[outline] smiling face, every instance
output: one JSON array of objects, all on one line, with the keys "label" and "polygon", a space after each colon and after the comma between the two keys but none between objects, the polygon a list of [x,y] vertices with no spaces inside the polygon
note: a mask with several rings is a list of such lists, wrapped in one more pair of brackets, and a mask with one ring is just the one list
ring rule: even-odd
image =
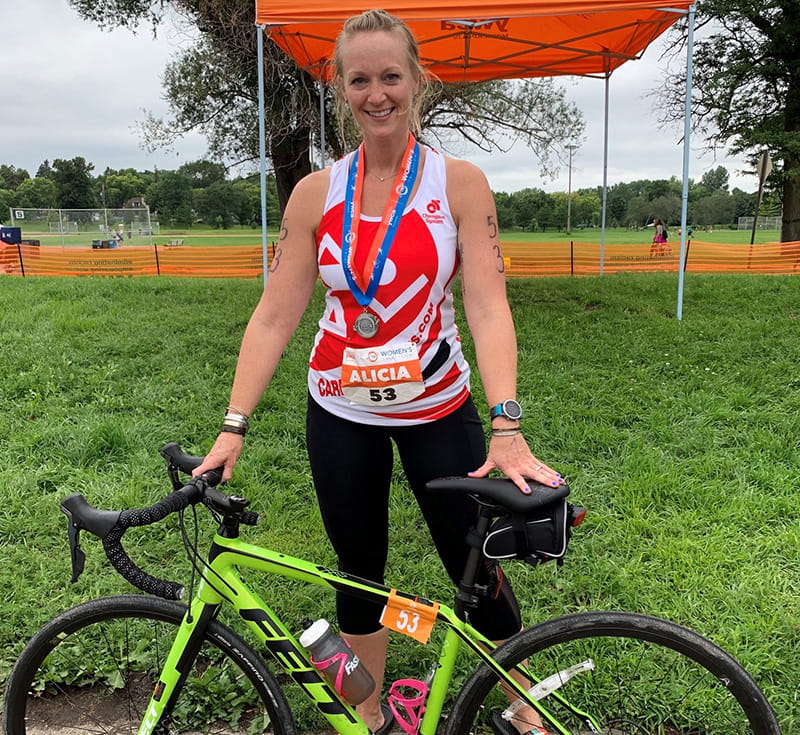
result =
[{"label": "smiling face", "polygon": [[404,37],[393,31],[367,31],[354,34],[340,46],[340,88],[356,122],[364,135],[388,136],[392,134],[406,134],[409,128],[409,115],[419,83],[410,65]]}]

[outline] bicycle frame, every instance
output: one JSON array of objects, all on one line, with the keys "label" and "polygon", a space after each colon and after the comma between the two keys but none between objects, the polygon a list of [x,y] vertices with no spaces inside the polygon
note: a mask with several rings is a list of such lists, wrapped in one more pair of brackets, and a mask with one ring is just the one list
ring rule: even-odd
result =
[{"label": "bicycle frame", "polygon": [[[239,572],[239,568],[250,569],[348,593],[378,602],[388,600],[392,590],[382,585],[222,535],[218,532],[214,537],[202,577],[167,658],[157,687],[147,708],[137,735],[150,735],[163,715],[169,712],[196,655],[208,621],[214,618],[223,603],[229,604],[284,671],[297,683],[336,730],[343,735],[369,735],[366,724],[312,665],[306,652],[292,633],[264,601],[250,589]],[[446,626],[423,717],[419,729],[420,735],[435,735],[460,648],[465,645],[482,661],[496,670],[504,683],[522,699],[548,718],[554,727],[567,735],[569,731],[559,726],[541,704],[530,697],[524,687],[494,662],[491,653],[496,646],[458,616],[452,608],[440,604],[435,619]],[[396,593],[402,598],[430,604],[411,595]],[[590,717],[583,715],[589,727],[595,726]]]}]

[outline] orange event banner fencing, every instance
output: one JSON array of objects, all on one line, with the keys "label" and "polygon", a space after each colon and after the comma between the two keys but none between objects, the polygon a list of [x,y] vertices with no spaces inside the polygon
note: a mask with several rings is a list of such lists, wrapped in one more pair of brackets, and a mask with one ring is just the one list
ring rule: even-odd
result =
[{"label": "orange event banner fencing", "polygon": [[151,247],[128,246],[111,249],[99,249],[44,247],[25,245],[0,245],[0,273],[29,276],[170,276],[216,278],[257,278],[263,275],[262,246],[177,246],[155,245]]},{"label": "orange event banner fencing", "polygon": [[[787,274],[800,273],[800,242],[756,244],[752,246],[698,241],[689,241],[687,245],[686,272],[702,273],[729,272],[771,274]],[[511,277],[554,276],[568,275],[579,276],[599,275],[601,260],[601,245],[597,243],[558,242],[541,243],[503,242],[502,246],[507,275]],[[640,244],[605,244],[603,251],[603,273],[638,272],[678,272],[680,243],[670,243],[660,249],[650,243]]]},{"label": "orange event banner fencing", "polygon": [[[163,276],[216,278],[259,278],[263,276],[262,246],[182,246],[124,247],[113,249],[92,249],[0,244],[0,274],[27,276]],[[716,273],[800,274],[800,242],[747,245],[697,241],[687,243],[687,272]],[[587,276],[600,274],[600,243],[554,242],[549,243],[503,242],[503,251],[507,274],[511,277],[560,276]],[[658,251],[650,243],[638,244],[605,244],[602,273],[637,272],[677,272],[679,265],[679,243],[670,243],[665,250]]]}]

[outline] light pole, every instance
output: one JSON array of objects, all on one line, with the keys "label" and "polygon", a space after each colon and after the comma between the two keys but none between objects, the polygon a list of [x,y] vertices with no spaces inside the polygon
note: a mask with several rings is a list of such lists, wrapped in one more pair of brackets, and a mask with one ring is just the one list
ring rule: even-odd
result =
[{"label": "light pole", "polygon": [[567,234],[571,234],[571,192],[572,170],[572,166],[573,152],[579,147],[574,144],[569,144],[565,146],[569,153],[568,176],[568,190],[567,213],[567,225],[566,230]]}]

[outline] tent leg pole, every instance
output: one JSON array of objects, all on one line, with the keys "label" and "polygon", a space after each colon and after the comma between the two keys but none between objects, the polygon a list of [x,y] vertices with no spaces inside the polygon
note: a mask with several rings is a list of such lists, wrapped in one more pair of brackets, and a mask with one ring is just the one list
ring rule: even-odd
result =
[{"label": "tent leg pole", "polygon": [[262,260],[263,282],[266,288],[268,273],[267,213],[266,198],[267,193],[266,178],[266,148],[265,115],[264,66],[264,39],[265,25],[256,26],[257,39],[258,77],[258,108],[259,140],[260,180],[262,235]]},{"label": "tent leg pole", "polygon": [[684,275],[687,255],[686,240],[688,213],[688,186],[691,126],[691,100],[693,73],[693,52],[696,5],[689,6],[688,15],[687,57],[684,126],[683,175],[681,214],[680,257],[678,277],[678,290],[676,314],[677,321],[682,319],[683,307]]},{"label": "tent leg pole", "polygon": [[599,273],[602,277],[604,270],[604,260],[606,225],[607,199],[608,146],[609,114],[609,104],[610,72],[605,75],[604,102],[604,135],[603,158],[602,216],[601,229],[600,258],[600,264]]},{"label": "tent leg pole", "polygon": [[326,122],[325,113],[325,86],[322,80],[319,80],[319,86],[320,102],[319,106],[320,114],[320,156],[321,168],[324,169],[326,165],[326,145],[325,126]]}]

